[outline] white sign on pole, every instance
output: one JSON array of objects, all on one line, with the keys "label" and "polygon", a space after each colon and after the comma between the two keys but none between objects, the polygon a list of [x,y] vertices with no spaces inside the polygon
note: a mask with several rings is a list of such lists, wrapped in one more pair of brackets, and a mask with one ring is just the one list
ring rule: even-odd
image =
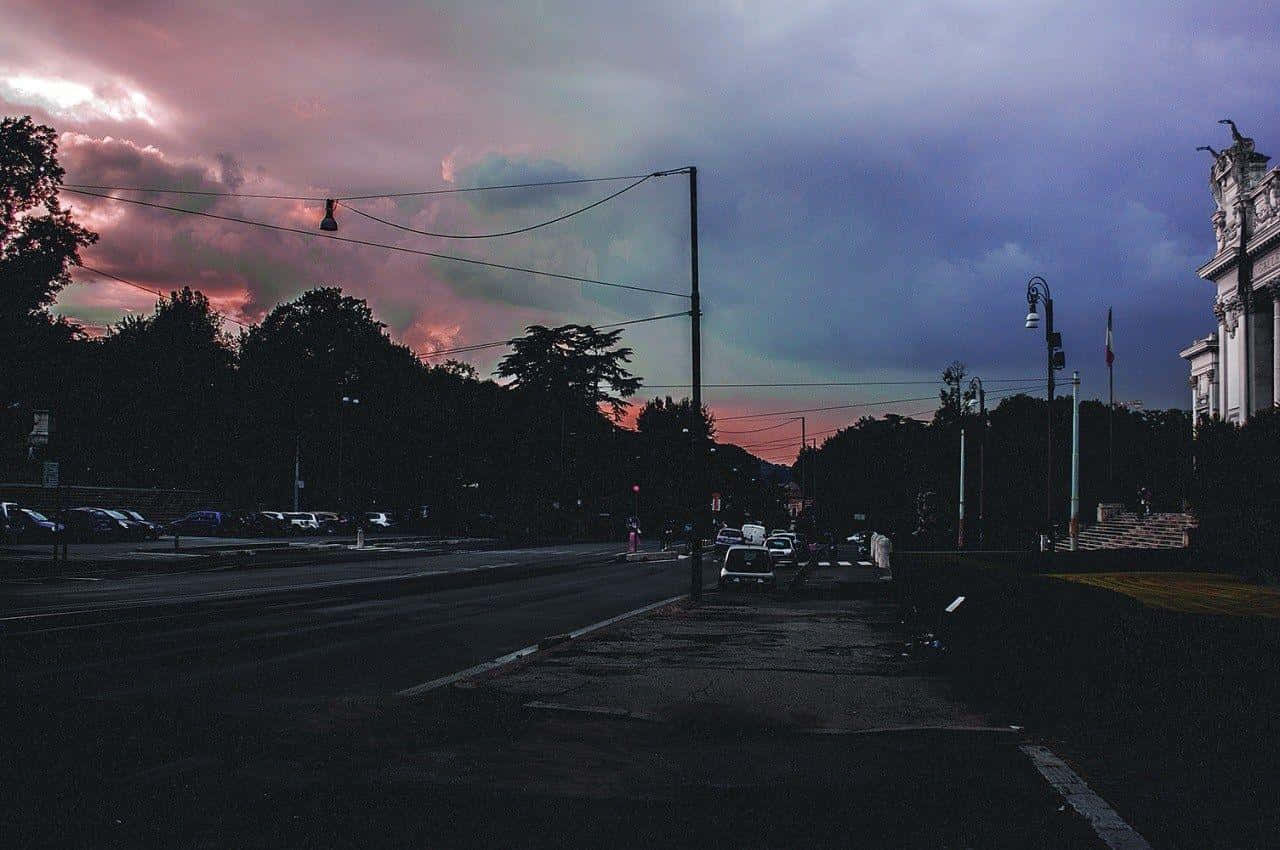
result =
[{"label": "white sign on pole", "polygon": [[42,483],[45,488],[56,488],[59,484],[59,463],[52,461],[45,461],[43,464],[43,472]]}]

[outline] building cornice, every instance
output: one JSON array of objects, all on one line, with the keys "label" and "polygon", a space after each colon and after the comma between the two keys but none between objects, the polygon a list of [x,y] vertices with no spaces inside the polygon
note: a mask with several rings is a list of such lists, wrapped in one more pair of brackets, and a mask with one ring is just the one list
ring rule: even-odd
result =
[{"label": "building cornice", "polygon": [[1218,344],[1216,335],[1212,335],[1197,340],[1188,347],[1178,353],[1181,358],[1189,360],[1206,352],[1216,352],[1218,348]]}]

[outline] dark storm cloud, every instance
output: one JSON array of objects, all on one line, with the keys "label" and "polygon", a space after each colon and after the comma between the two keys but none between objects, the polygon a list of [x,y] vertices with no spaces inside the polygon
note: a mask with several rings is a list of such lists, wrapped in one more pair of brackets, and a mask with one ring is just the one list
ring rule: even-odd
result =
[{"label": "dark storm cloud", "polygon": [[[955,2],[752,4],[743,2],[348,4],[92,5],[1,1],[8,26],[0,36],[0,108],[28,113],[84,137],[83,150],[63,147],[70,180],[194,188],[209,186],[320,196],[592,176],[698,165],[708,377],[727,379],[931,377],[954,357],[994,376],[1038,372],[1041,343],[1021,326],[1026,278],[1041,273],[1052,284],[1071,365],[1085,372],[1086,394],[1102,392],[1101,332],[1108,304],[1116,308],[1117,377],[1124,395],[1163,405],[1184,405],[1185,369],[1175,352],[1209,330],[1211,291],[1193,272],[1212,249],[1206,157],[1195,146],[1228,143],[1216,119],[1231,115],[1265,152],[1280,154],[1274,14],[1265,3]],[[117,211],[89,204],[104,235],[92,255],[141,280],[198,279],[252,315],[314,283],[338,282],[386,310],[393,331],[426,342],[500,339],[531,320],[625,317],[677,310],[665,300],[578,286],[137,210]],[[473,244],[417,237],[342,216],[342,234],[661,288],[688,287],[687,185],[678,177],[651,182],[609,205],[533,236]],[[367,202],[370,212],[420,229],[465,233],[528,224],[602,196],[611,183],[548,192],[491,193]],[[628,330],[642,375],[686,374],[687,331],[648,324]],[[191,206],[313,227],[315,206],[189,199]]]}]

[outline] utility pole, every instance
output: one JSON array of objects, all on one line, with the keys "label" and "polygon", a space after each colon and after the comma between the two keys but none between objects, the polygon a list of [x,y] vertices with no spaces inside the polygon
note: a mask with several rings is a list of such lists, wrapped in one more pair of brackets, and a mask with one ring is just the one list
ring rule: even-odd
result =
[{"label": "utility pole", "polygon": [[957,549],[963,550],[965,545],[965,430],[962,426],[960,433],[959,499]]},{"label": "utility pole", "polygon": [[295,436],[295,462],[293,478],[293,510],[296,514],[300,509],[299,507],[300,464],[300,437]]},{"label": "utility pole", "polygon": [[977,399],[979,403],[980,423],[979,466],[979,506],[978,533],[977,537],[979,546],[985,546],[985,449],[987,426],[987,417],[985,405],[985,391],[981,379],[975,376],[971,381],[971,390],[976,387]]},{"label": "utility pole", "polygon": [[1079,395],[1080,379],[1078,371],[1074,371],[1072,378],[1072,393],[1073,415],[1071,483],[1070,536],[1070,551],[1077,551],[1079,534]]},{"label": "utility pole", "polygon": [[[691,376],[693,412],[699,421],[702,417],[701,382],[700,298],[699,279],[697,205],[697,166],[689,166],[691,265],[690,313],[691,319]],[[702,529],[701,516],[705,494],[702,490],[704,465],[705,460],[698,436],[702,422],[696,421],[691,425],[696,425],[693,479],[698,490],[697,499],[698,508],[693,518],[694,544],[691,548],[690,598],[695,603],[699,602],[702,594]]]}]

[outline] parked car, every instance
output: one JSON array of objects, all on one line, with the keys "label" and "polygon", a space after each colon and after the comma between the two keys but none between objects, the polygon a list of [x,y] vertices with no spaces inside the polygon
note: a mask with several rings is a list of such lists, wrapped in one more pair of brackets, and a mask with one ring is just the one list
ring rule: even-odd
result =
[{"label": "parked car", "polygon": [[721,529],[716,536],[714,544],[717,557],[723,558],[729,547],[743,544],[743,535],[740,529],[726,528]]},{"label": "parked car", "polygon": [[775,565],[785,563],[796,564],[796,556],[794,542],[790,536],[784,535],[776,535],[768,537],[765,545]]},{"label": "parked car", "polygon": [[367,512],[365,516],[367,525],[374,528],[379,528],[386,529],[392,527],[392,522],[391,515],[386,512]]},{"label": "parked car", "polygon": [[169,523],[165,528],[167,534],[190,536],[214,536],[228,534],[233,530],[233,521],[230,515],[220,511],[210,510],[201,510],[193,512],[182,518]]},{"label": "parked car", "polygon": [[116,508],[116,512],[124,515],[127,520],[142,524],[145,528],[143,535],[144,539],[154,540],[159,538],[163,530],[162,525],[153,521],[148,520],[138,512],[133,510]]},{"label": "parked car", "polygon": [[31,509],[21,508],[21,512],[26,518],[26,525],[21,531],[20,542],[26,543],[43,542],[50,542],[61,539],[65,526],[48,518],[44,515]]},{"label": "parked car", "polygon": [[292,533],[292,525],[285,517],[284,512],[272,511],[256,511],[241,514],[237,519],[238,532],[250,536],[268,537],[273,536],[284,536]]},{"label": "parked car", "polygon": [[148,538],[151,534],[151,526],[148,522],[136,520],[123,511],[104,508],[96,508],[118,523],[123,523],[124,539],[135,541],[140,541]]},{"label": "parked car", "polygon": [[28,521],[19,504],[15,502],[0,502],[0,542],[16,543],[21,541],[22,533]]},{"label": "parked car", "polygon": [[719,575],[718,585],[721,589],[732,586],[740,586],[770,588],[776,586],[776,577],[773,560],[768,549],[762,546],[737,545],[729,547],[725,555],[722,568]]},{"label": "parked car", "polygon": [[98,508],[80,507],[65,511],[59,516],[59,520],[65,527],[65,533],[68,539],[75,542],[105,542],[131,539],[133,532],[126,520],[113,518],[104,510]]},{"label": "parked car", "polygon": [[285,512],[284,517],[289,520],[294,529],[298,533],[306,533],[317,532],[319,529],[319,524],[316,514],[309,512]]}]

